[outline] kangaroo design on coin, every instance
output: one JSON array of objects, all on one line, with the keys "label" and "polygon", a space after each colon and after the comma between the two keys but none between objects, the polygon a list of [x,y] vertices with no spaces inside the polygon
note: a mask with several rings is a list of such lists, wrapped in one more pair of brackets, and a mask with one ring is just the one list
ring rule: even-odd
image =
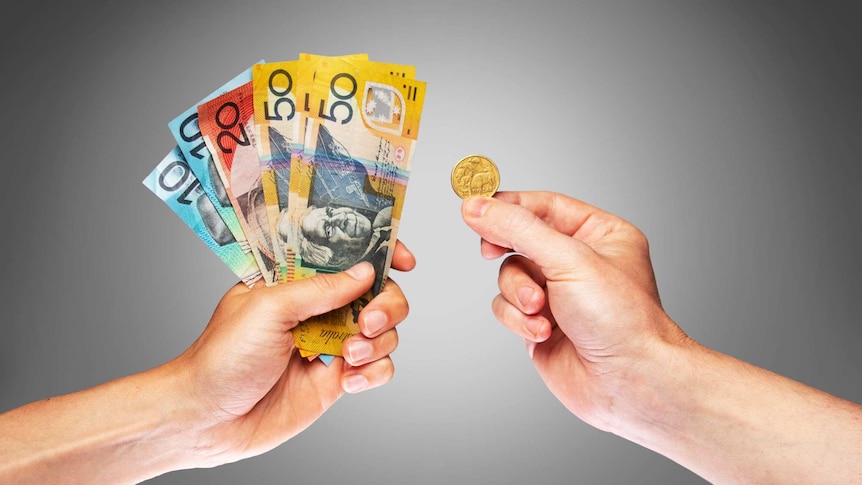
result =
[{"label": "kangaroo design on coin", "polygon": [[500,177],[498,168],[489,158],[479,155],[470,155],[460,160],[453,169],[451,177],[451,182],[453,189],[457,195],[463,199],[472,196],[491,196],[496,192],[499,187]]}]

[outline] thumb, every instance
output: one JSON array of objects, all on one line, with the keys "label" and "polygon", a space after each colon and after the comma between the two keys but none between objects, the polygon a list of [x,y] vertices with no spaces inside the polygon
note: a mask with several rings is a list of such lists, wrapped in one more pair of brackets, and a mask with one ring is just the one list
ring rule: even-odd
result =
[{"label": "thumb", "polygon": [[462,206],[462,216],[467,225],[486,241],[502,248],[510,249],[526,256],[542,268],[546,276],[550,278],[558,271],[567,272],[584,265],[579,263],[593,251],[585,244],[569,235],[560,232],[546,223],[532,211],[520,205],[508,203],[494,198],[472,197],[465,200]]},{"label": "thumb", "polygon": [[347,305],[369,291],[374,281],[374,268],[369,262],[361,262],[346,270],[332,274],[318,274],[312,277],[264,288],[259,294],[265,297],[264,301],[257,303],[266,305],[266,310],[276,312],[284,321],[296,323]]}]

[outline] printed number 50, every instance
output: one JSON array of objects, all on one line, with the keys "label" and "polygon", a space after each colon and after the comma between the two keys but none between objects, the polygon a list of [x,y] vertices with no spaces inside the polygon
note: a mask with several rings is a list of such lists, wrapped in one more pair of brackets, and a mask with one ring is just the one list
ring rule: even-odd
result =
[{"label": "printed number 50", "polygon": [[[332,103],[329,108],[328,113],[325,113],[326,109],[326,104],[325,100],[320,100],[319,112],[319,116],[324,119],[335,122],[337,119],[335,113],[336,109],[341,106],[347,109],[347,114],[345,118],[341,120],[341,124],[347,124],[352,118],[353,114],[353,110],[351,106],[346,100],[350,99],[356,94],[358,87],[357,82],[353,76],[347,73],[340,73],[332,78],[330,85],[330,93],[339,100]],[[340,94],[336,89],[336,84],[338,80],[343,78],[348,80],[352,86],[350,90],[347,94]]]}]

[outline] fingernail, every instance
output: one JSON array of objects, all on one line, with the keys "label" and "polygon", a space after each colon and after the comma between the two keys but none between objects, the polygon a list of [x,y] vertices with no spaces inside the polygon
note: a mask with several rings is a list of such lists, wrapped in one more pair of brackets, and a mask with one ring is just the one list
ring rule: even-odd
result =
[{"label": "fingernail", "polygon": [[352,363],[359,363],[370,357],[373,349],[371,344],[369,342],[362,340],[355,341],[348,342],[347,351]]},{"label": "fingernail", "polygon": [[526,287],[521,287],[517,292],[518,299],[523,309],[528,311],[532,310],[531,306],[535,292],[534,288]]},{"label": "fingernail", "polygon": [[532,336],[533,340],[537,340],[540,336],[539,334],[544,330],[544,323],[542,320],[535,318],[528,318],[525,323],[526,329],[531,336]]},{"label": "fingernail", "polygon": [[351,393],[355,393],[364,390],[368,385],[368,380],[364,376],[360,374],[356,374],[345,378],[342,381],[342,387],[346,392]]},{"label": "fingernail", "polygon": [[373,310],[366,313],[364,317],[365,335],[370,337],[376,335],[379,331],[383,329],[387,322],[386,314],[377,310]]},{"label": "fingernail", "polygon": [[373,274],[374,269],[370,263],[363,261],[346,270],[347,273],[357,280],[361,280],[366,279]]},{"label": "fingernail", "polygon": [[469,216],[474,217],[481,217],[485,212],[490,201],[490,199],[486,197],[479,197],[477,196],[468,198],[465,202],[465,211]]}]

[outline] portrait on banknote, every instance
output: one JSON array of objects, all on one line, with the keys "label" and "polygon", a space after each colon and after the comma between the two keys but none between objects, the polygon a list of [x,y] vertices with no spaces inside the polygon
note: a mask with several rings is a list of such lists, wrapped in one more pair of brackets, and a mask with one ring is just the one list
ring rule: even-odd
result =
[{"label": "portrait on banknote", "polygon": [[320,127],[313,156],[308,205],[298,215],[295,225],[284,213],[279,222],[279,235],[286,240],[287,244],[297,249],[303,265],[317,270],[340,271],[361,261],[370,261],[381,275],[384,270],[392,226],[392,212],[395,202],[394,197],[375,190],[369,182],[368,170],[364,164],[352,157],[345,147],[324,127]]},{"label": "portrait on banknote", "polygon": [[206,165],[215,197],[215,201],[222,207],[227,208],[232,208],[231,202],[224,185],[221,179],[212,156],[206,156]]},{"label": "portrait on banknote", "polygon": [[219,214],[216,208],[212,202],[198,185],[198,189],[196,195],[197,198],[195,204],[202,220],[208,232],[214,241],[220,246],[236,242],[235,238]]},{"label": "portrait on banknote", "polygon": [[324,268],[342,268],[351,266],[361,261],[368,261],[382,264],[385,260],[387,246],[384,245],[391,230],[391,207],[387,207],[376,213],[352,207],[330,204],[323,206],[309,206],[301,217],[301,232],[300,251],[305,262]]}]

